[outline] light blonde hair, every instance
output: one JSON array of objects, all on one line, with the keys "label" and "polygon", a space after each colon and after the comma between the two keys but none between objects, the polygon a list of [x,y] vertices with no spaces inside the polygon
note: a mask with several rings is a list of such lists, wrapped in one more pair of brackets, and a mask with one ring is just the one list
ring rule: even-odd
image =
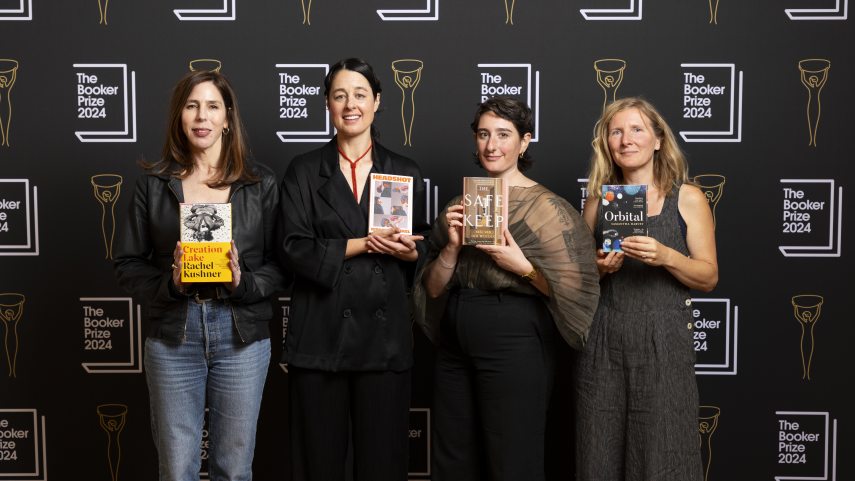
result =
[{"label": "light blonde hair", "polygon": [[608,145],[609,124],[616,114],[622,111],[635,108],[643,115],[645,123],[650,127],[660,142],[660,149],[653,153],[654,182],[667,195],[671,195],[672,186],[689,182],[687,161],[666,121],[649,101],[636,97],[619,99],[608,105],[595,125],[591,144],[593,149],[588,175],[588,195],[600,199],[603,184],[624,184],[622,170],[615,164]]}]

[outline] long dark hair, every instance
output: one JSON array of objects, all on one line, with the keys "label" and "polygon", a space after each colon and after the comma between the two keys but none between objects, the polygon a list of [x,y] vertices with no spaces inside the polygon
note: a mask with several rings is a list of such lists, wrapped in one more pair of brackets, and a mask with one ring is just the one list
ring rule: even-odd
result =
[{"label": "long dark hair", "polygon": [[157,174],[167,174],[182,179],[193,173],[194,165],[188,140],[182,126],[182,113],[188,98],[195,86],[210,81],[223,96],[229,129],[222,137],[222,147],[218,174],[208,185],[213,188],[225,187],[239,180],[250,181],[258,180],[248,161],[249,151],[234,89],[224,75],[214,71],[196,71],[188,73],[180,79],[173,89],[169,106],[166,137],[162,151],[161,158],[157,163],[143,166]]},{"label": "long dark hair", "polygon": [[[324,95],[327,100],[332,82],[336,74],[342,70],[349,70],[361,74],[368,82],[372,92],[372,96],[375,100],[382,91],[382,88],[379,80],[370,64],[361,58],[349,58],[340,60],[331,66],[329,71],[324,80]],[[372,122],[371,129],[371,137],[376,140],[379,136],[379,132]]]}]

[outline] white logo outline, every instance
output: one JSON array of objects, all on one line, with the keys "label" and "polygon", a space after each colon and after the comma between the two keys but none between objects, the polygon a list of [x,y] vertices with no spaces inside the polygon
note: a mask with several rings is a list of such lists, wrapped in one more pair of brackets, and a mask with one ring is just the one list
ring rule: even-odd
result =
[{"label": "white logo outline", "polygon": [[[837,196],[836,200],[834,195],[835,179],[780,179],[780,183],[828,183],[830,188],[829,203],[830,210],[829,219],[829,236],[828,245],[824,246],[778,246],[781,253],[786,257],[841,257],[842,253],[842,214],[843,192],[842,186],[838,186]],[[798,252],[798,250],[807,251],[817,251],[825,249],[834,251],[824,253]],[[837,206],[837,220],[836,225],[834,220],[835,208]],[[835,225],[837,234],[836,243],[836,250],[834,244]]]},{"label": "white logo outline", "polygon": [[[533,68],[531,63],[478,63],[477,68],[522,68],[526,69],[526,81],[527,93],[526,102],[533,111],[534,115],[534,122],[535,126],[531,142],[538,142],[539,136],[539,128],[540,124],[539,119],[540,107],[539,109],[540,93],[539,89],[540,83],[540,71],[534,70],[534,89],[532,89],[532,72]],[[532,104],[532,92],[534,92],[535,102]]]},{"label": "white logo outline", "polygon": [[[38,210],[38,190],[36,186],[32,186],[32,204],[30,201],[30,188],[29,179],[0,179],[0,182],[5,183],[20,182],[25,185],[26,197],[26,210],[25,208],[27,235],[27,243],[21,246],[5,245],[0,245],[0,256],[39,256],[39,233]],[[2,249],[26,249],[27,251],[21,252],[3,252]],[[30,252],[28,251],[34,247],[34,251]],[[31,204],[32,206],[32,215],[31,212]],[[33,244],[33,237],[35,240]]]},{"label": "white logo outline", "polygon": [[[325,109],[324,113],[325,121],[325,130],[321,131],[276,131],[277,137],[284,143],[325,143],[331,140],[331,129],[329,111]],[[329,72],[329,64],[282,64],[278,63],[274,65],[277,68],[323,68],[325,77]],[[304,137],[300,138],[300,136],[312,136],[310,137]],[[327,136],[325,137],[317,137],[319,136]]]},{"label": "white logo outline", "polygon": [[[134,317],[133,300],[131,297],[81,297],[79,302],[106,302],[127,301],[128,305],[129,341],[130,361],[126,362],[82,362],[81,365],[88,374],[135,374],[142,373],[143,368],[142,359],[141,312],[141,307],[138,303],[136,310],[136,318]],[[128,367],[133,368],[136,364],[136,369],[121,369],[119,368]],[[117,368],[115,369],[100,369],[102,368]],[[136,335],[133,327],[136,326]]]},{"label": "white logo outline", "polygon": [[[789,19],[794,21],[817,20],[847,20],[848,16],[848,0],[843,0],[843,5],[841,10],[840,0],[835,0],[835,8],[797,8],[785,9],[785,12]],[[838,15],[829,15],[825,16],[819,15],[810,15],[813,14],[825,14],[825,13]]]},{"label": "white logo outline", "polygon": [[[731,318],[731,299],[727,298],[691,298],[692,304],[708,302],[718,302],[724,304],[726,313],[724,321],[725,325],[725,350],[724,363],[716,364],[695,364],[695,375],[738,375],[738,316],[739,310],[737,305],[733,305],[733,313]],[[733,354],[732,368],[731,365],[731,350]],[[716,368],[722,368],[726,370],[716,370]]]},{"label": "white logo outline", "polygon": [[[28,479],[19,481],[47,481],[47,461],[46,438],[46,426],[45,415],[39,416],[36,409],[4,409],[0,408],[0,413],[8,412],[11,413],[32,413],[33,419],[33,436],[34,458],[35,464],[33,473],[0,473],[0,479],[7,481],[18,481],[20,480],[8,479],[8,477],[17,476],[22,476],[30,478],[44,476],[37,480]],[[41,422],[41,430],[39,430],[39,417]],[[39,464],[39,458],[41,458],[41,464]],[[41,443],[38,442],[41,438]]]},{"label": "white logo outline", "polygon": [[[710,142],[733,143],[737,143],[741,142],[742,127],[743,85],[743,71],[739,71],[738,80],[738,84],[735,82],[736,72],[735,64],[731,63],[685,63],[680,66],[686,68],[726,68],[730,70],[730,110],[729,131],[679,131],[680,136],[687,142],[694,142],[705,143]],[[735,101],[734,85],[738,85],[739,95],[738,96],[738,109],[734,111]],[[736,138],[718,138],[736,134]]]},{"label": "white logo outline", "polygon": [[[32,0],[20,0],[18,9],[0,9],[0,21],[30,21],[33,19],[32,8]],[[19,15],[12,15],[14,14],[21,14]]]},{"label": "white logo outline", "polygon": [[[131,97],[130,101],[131,109],[128,108],[128,68],[127,64],[73,64],[73,68],[118,68],[122,69],[123,86],[124,130],[120,132],[114,131],[75,131],[75,135],[82,143],[124,143],[137,141],[136,102],[136,96],[135,71],[130,71],[130,85]],[[126,136],[130,134],[131,138],[117,138],[120,136]]]},{"label": "white logo outline", "polygon": [[643,0],[638,0],[638,6],[636,14],[635,0],[630,0],[629,8],[623,9],[580,9],[579,11],[586,21],[605,21],[609,20],[622,21],[638,21],[642,20],[643,12]]},{"label": "white logo outline", "polygon": [[383,21],[439,21],[439,0],[425,0],[426,4],[425,9],[379,9],[375,11]]},{"label": "white logo outline", "polygon": [[[775,476],[775,481],[796,480],[821,480],[836,481],[837,442],[837,419],[833,419],[833,428],[831,442],[829,444],[829,427],[830,412],[826,411],[776,411],[775,414],[782,416],[820,416],[824,418],[825,432],[823,433],[825,441],[824,471],[822,476]],[[831,475],[829,480],[829,445],[832,444]]]},{"label": "white logo outline", "polygon": [[[223,0],[223,5],[221,9],[174,9],[173,12],[180,21],[232,21],[236,20],[236,0]],[[206,14],[226,14],[224,15],[206,16]],[[193,15],[198,13],[199,16]]]}]

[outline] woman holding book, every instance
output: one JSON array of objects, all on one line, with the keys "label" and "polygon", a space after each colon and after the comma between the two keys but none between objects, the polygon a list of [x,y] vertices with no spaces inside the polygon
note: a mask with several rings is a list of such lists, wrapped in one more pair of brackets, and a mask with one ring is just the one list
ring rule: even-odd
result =
[{"label": "woman holding book", "polygon": [[688,183],[687,162],[665,120],[647,100],[626,97],[607,106],[594,129],[593,148],[584,218],[595,234],[598,246],[602,246],[601,193],[603,184],[647,185],[647,236],[629,236],[622,241],[622,253],[597,251],[597,265],[601,278],[601,296],[588,344],[577,362],[577,477],[581,481],[663,480],[698,481],[702,478],[697,429],[698,395],[694,370],[695,355],[692,339],[691,288],[707,292],[715,288],[718,278],[713,220],[706,198],[699,188]]},{"label": "woman holding book", "polygon": [[410,370],[413,363],[412,327],[407,296],[416,262],[425,250],[421,236],[404,235],[395,227],[369,232],[369,209],[378,195],[391,195],[391,183],[377,190],[370,185],[370,173],[412,177],[414,193],[413,232],[426,230],[424,185],[418,164],[379,145],[372,124],[380,103],[381,86],[370,65],[359,59],[349,58],[332,65],[324,83],[327,106],[338,135],[327,145],[293,158],[282,182],[283,262],[295,275],[291,304],[291,314],[283,359],[289,366],[290,419],[293,478],[301,480],[344,480],[348,444],[352,445],[354,460],[354,479],[378,481],[407,479],[410,390]]},{"label": "woman holding book", "polygon": [[433,459],[433,480],[544,480],[544,433],[554,374],[554,352],[558,332],[573,348],[583,347],[598,298],[597,274],[591,235],[578,212],[565,200],[523,174],[533,163],[528,150],[533,129],[532,113],[528,106],[516,99],[496,97],[481,103],[472,122],[477,162],[491,178],[502,179],[509,191],[507,228],[501,232],[505,245],[463,246],[464,207],[460,196],[452,200],[438,217],[431,235],[431,248],[414,290],[417,320],[438,349],[435,372]]},{"label": "woman holding book", "polygon": [[[158,453],[160,479],[187,481],[199,478],[200,449],[206,404],[209,409],[209,468],[212,480],[250,480],[258,414],[270,356],[268,321],[273,317],[271,295],[283,288],[284,278],[275,258],[275,224],[280,196],[272,171],[248,160],[249,153],[234,91],[224,76],[213,71],[189,72],[174,87],[169,107],[168,127],[161,160],[145,166],[147,173],[138,179],[126,221],[118,236],[113,265],[120,285],[145,304],[149,331],[145,346],[145,369],[150,398],[153,436]],[[232,239],[228,255],[231,283],[187,283],[181,281],[182,261],[179,209],[180,203],[231,205]]]}]

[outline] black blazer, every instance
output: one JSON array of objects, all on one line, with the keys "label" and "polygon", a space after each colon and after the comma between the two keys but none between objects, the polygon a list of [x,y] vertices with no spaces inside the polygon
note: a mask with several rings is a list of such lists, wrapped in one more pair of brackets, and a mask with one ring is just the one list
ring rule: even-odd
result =
[{"label": "black blazer", "polygon": [[[364,188],[360,202],[356,203],[351,190],[340,170],[336,144],[335,138],[325,146],[294,158],[281,183],[281,209],[284,238],[282,244],[282,262],[295,275],[291,303],[290,318],[282,361],[298,367],[328,371],[406,370],[412,366],[412,324],[408,297],[416,262],[403,262],[390,255],[364,254],[344,260],[347,240],[367,236],[369,205],[369,187]],[[420,170],[415,162],[374,143],[372,173],[413,176],[413,233],[422,233],[430,229],[426,220],[425,189]],[[420,259],[426,251],[425,242],[418,242]]]}]

